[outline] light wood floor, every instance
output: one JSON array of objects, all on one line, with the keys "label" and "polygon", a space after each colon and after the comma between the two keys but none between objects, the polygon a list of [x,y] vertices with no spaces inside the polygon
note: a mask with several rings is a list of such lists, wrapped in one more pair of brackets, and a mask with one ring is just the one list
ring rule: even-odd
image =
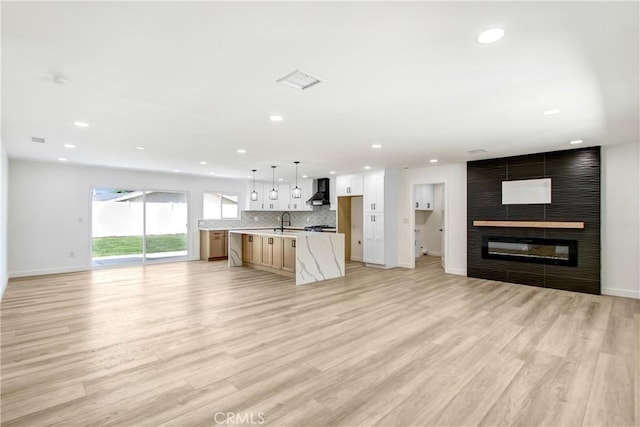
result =
[{"label": "light wood floor", "polygon": [[439,259],[422,257],[416,270],[379,270],[352,263],[347,266],[347,277],[320,284],[295,287],[291,279],[247,268],[227,270],[225,262],[190,262],[94,271],[11,281],[2,302],[2,426],[81,425],[212,425],[225,419],[223,412],[240,413],[229,421],[284,426],[342,425],[533,426],[628,426],[640,424],[639,399],[640,300],[580,294],[445,275],[437,266]]}]

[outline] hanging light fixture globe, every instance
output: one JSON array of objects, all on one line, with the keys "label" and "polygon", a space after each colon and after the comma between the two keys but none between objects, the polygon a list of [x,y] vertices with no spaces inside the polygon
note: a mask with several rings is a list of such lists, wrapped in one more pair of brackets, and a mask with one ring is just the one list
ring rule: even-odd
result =
[{"label": "hanging light fixture globe", "polygon": [[272,200],[278,200],[278,192],[275,188],[275,170],[276,166],[271,166],[272,170],[272,188],[269,194],[269,199]]},{"label": "hanging light fixture globe", "polygon": [[258,194],[255,188],[255,176],[256,170],[254,169],[252,170],[253,176],[253,190],[251,193],[250,197],[251,201],[257,201],[258,199]]},{"label": "hanging light fixture globe", "polygon": [[295,175],[296,179],[296,183],[295,188],[293,188],[291,196],[292,198],[296,198],[298,199],[302,197],[302,188],[298,187],[298,180],[297,182],[298,174],[298,167],[299,161],[294,161],[296,171]]}]

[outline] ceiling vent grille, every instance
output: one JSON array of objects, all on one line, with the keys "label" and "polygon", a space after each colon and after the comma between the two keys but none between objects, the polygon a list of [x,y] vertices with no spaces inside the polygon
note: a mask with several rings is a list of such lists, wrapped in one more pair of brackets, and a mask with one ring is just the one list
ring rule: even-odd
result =
[{"label": "ceiling vent grille", "polygon": [[472,155],[476,155],[486,153],[488,152],[484,149],[473,149],[475,150],[470,150],[469,149],[468,154]]},{"label": "ceiling vent grille", "polygon": [[315,85],[321,82],[321,79],[313,75],[302,70],[299,69],[277,80],[278,83],[282,83],[288,86],[298,89],[303,90]]},{"label": "ceiling vent grille", "polygon": [[45,143],[45,138],[39,137],[34,137],[32,136],[31,138],[32,142],[41,143]]}]

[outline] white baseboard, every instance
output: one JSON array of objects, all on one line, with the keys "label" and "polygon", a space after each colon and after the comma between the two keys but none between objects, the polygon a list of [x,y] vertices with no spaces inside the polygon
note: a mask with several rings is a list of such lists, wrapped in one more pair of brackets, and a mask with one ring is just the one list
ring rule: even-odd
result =
[{"label": "white baseboard", "polygon": [[359,257],[351,256],[351,261],[363,262],[363,258],[361,257]]},{"label": "white baseboard", "polygon": [[415,267],[416,266],[408,262],[399,262],[398,265],[399,267],[404,268],[414,269]]},{"label": "white baseboard", "polygon": [[465,276],[467,275],[467,273],[466,269],[458,268],[448,268],[444,271],[448,274],[451,274]]},{"label": "white baseboard", "polygon": [[610,288],[604,288],[600,291],[604,295],[623,297],[636,299],[640,299],[640,291],[635,291],[622,289]]},{"label": "white baseboard", "polygon": [[29,270],[9,272],[9,278],[15,278],[35,276],[54,274],[67,273],[78,272],[83,271],[87,271],[91,270],[91,266],[74,266],[72,267],[53,268],[43,269]]},{"label": "white baseboard", "polygon": [[429,256],[438,256],[438,257],[442,256],[440,252],[436,252],[428,251],[426,255]]}]

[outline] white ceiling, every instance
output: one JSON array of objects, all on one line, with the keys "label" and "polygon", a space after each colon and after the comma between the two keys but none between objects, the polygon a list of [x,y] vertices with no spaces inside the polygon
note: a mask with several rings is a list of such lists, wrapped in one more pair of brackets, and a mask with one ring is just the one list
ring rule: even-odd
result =
[{"label": "white ceiling", "polygon": [[[571,148],[568,141],[583,138],[585,146],[638,142],[639,23],[638,2],[475,2],[374,2],[281,3],[75,2],[2,2],[2,136],[10,157],[53,161],[62,156],[75,163],[209,175],[244,177],[254,168],[259,170],[258,178],[271,179],[270,165],[278,165],[277,176],[292,177],[294,160],[301,160],[300,173],[315,177],[357,171],[364,167],[423,167],[434,157],[442,163]],[[298,67],[317,75],[325,81],[303,92],[274,82]],[[483,29],[503,27],[507,35],[495,44],[481,45],[474,40]],[[63,85],[51,82],[54,75],[65,76],[71,82]],[[470,156],[466,151],[481,148],[488,150],[484,156]],[[561,114],[546,117],[541,112],[558,107]],[[31,136],[46,137],[46,144],[31,143]],[[89,122],[90,128],[74,128],[73,121]],[[270,122],[269,115],[283,115],[281,123]],[[65,142],[77,145],[76,149],[64,149]],[[381,143],[383,149],[370,149],[372,143]]]}]

